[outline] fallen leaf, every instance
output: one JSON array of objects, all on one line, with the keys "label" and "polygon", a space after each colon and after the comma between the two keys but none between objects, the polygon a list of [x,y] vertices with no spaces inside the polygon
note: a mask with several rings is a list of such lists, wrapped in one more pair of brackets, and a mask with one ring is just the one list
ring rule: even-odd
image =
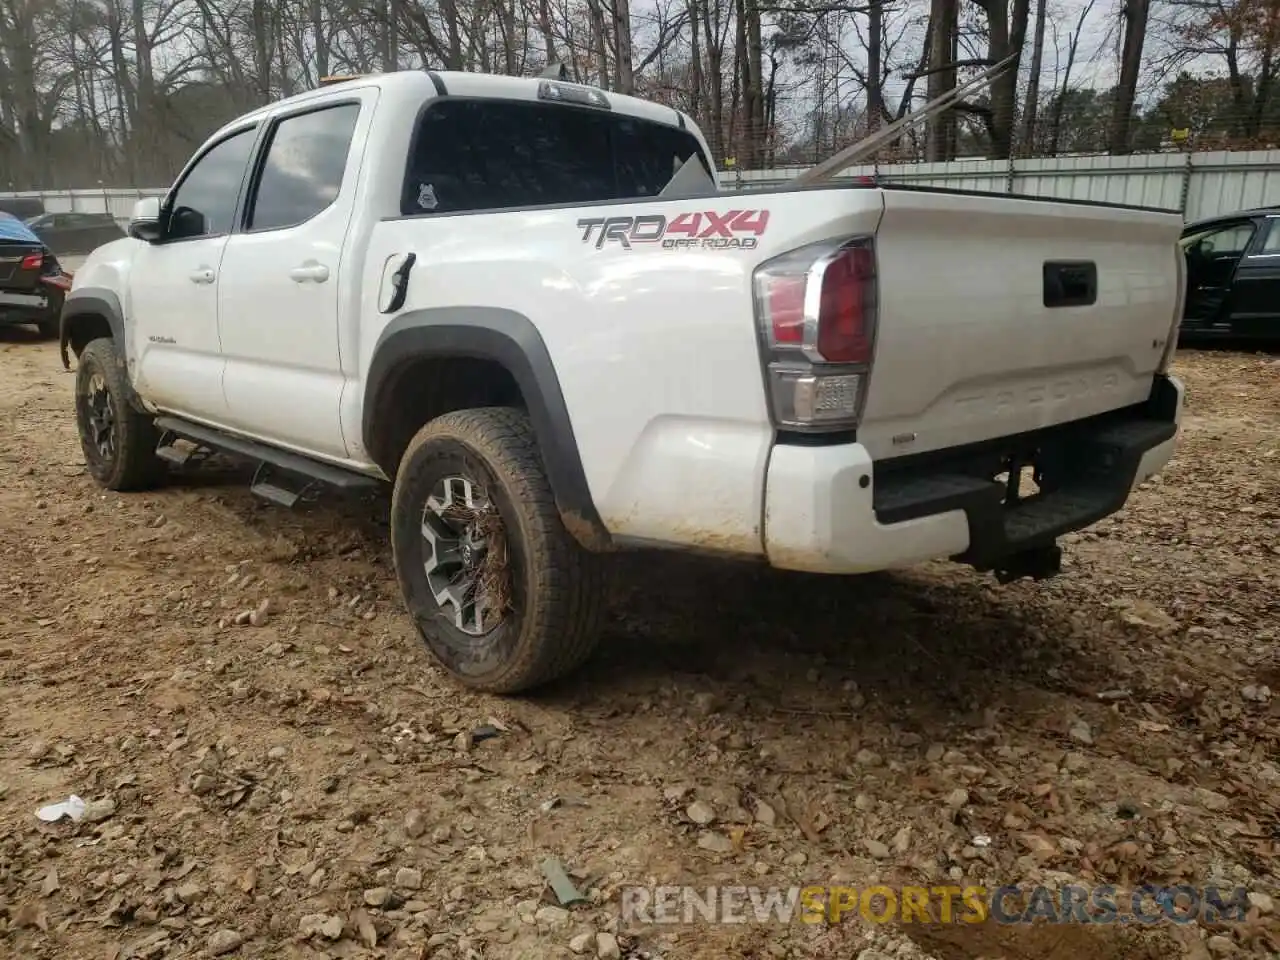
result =
[{"label": "fallen leaf", "polygon": [[10,921],[12,926],[18,928],[37,928],[44,932],[48,931],[48,922],[45,908],[37,901],[27,901],[13,914]]}]

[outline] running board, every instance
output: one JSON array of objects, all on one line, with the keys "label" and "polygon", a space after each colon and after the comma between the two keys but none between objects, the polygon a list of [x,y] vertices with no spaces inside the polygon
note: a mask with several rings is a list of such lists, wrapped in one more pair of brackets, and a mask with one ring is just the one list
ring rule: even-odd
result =
[{"label": "running board", "polygon": [[[252,440],[171,416],[163,416],[155,419],[155,426],[163,435],[155,453],[164,460],[181,465],[193,459],[202,459],[202,451],[215,450],[257,462],[258,466],[251,489],[255,494],[285,506],[292,506],[310,490],[311,484],[304,481],[316,481],[344,490],[370,489],[380,485],[377,479]],[[195,450],[188,451],[177,448],[172,441],[176,438],[195,444]],[[295,492],[284,476],[304,480],[300,490]]]}]

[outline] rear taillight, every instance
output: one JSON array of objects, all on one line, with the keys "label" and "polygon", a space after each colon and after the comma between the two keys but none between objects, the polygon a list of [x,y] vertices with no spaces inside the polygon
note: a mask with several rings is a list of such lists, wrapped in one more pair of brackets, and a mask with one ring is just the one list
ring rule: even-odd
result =
[{"label": "rear taillight", "polygon": [[765,357],[771,412],[776,426],[803,431],[842,430],[858,425],[874,347],[876,319],[876,280],[874,247],[871,237],[809,245],[760,264],[754,275],[755,306]]},{"label": "rear taillight", "polygon": [[44,257],[43,253],[36,253],[25,256],[21,262],[21,270],[29,270],[39,269],[43,266]]}]

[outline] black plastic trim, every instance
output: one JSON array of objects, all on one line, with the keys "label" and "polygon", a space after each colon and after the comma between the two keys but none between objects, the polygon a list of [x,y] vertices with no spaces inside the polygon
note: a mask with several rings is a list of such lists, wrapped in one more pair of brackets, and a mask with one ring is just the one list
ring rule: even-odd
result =
[{"label": "black plastic trim", "polygon": [[92,316],[105,318],[117,347],[116,353],[128,394],[126,398],[131,405],[140,410],[144,409],[132,386],[132,380],[128,373],[127,344],[123,312],[116,294],[108,288],[82,287],[68,293],[62,308],[60,320],[59,351],[64,368],[70,369],[70,359],[68,348],[77,318]]},{"label": "black plastic trim", "polygon": [[1167,375],[1157,375],[1154,380],[1151,392],[1146,405],[1148,416],[1153,419],[1172,422],[1177,413],[1178,397],[1178,392]]},{"label": "black plastic trim", "polygon": [[372,477],[251,439],[199,424],[174,416],[161,416],[154,422],[158,429],[194,443],[252,460],[265,462],[283,471],[311,478],[341,489],[360,489],[377,487],[381,482]]},{"label": "black plastic trim", "polygon": [[[966,515],[970,538],[969,549],[952,559],[986,570],[994,569],[1012,555],[1052,545],[1062,534],[1088,526],[1124,507],[1144,453],[1175,436],[1177,392],[1165,376],[1157,376],[1147,402],[1088,419],[974,444],[877,463],[873,504],[877,520],[887,525],[961,509]],[[989,479],[1008,457],[1049,467],[1051,488],[1016,505],[1005,505],[1005,484]]]},{"label": "black plastic trim", "polygon": [[524,316],[511,310],[479,307],[444,307],[407,312],[395,318],[382,332],[375,347],[366,383],[362,429],[365,449],[381,464],[387,456],[382,447],[389,438],[380,430],[379,413],[401,370],[418,359],[451,357],[487,360],[501,364],[512,376],[520,390],[533,425],[557,506],[570,533],[588,549],[607,550],[612,542],[592,499],[567,409],[552,359],[534,324]]},{"label": "black plastic trim", "polygon": [[427,75],[431,82],[435,90],[438,97],[447,97],[448,93],[446,85],[442,77],[436,71],[427,71]]},{"label": "black plastic trim", "polygon": [[70,358],[67,350],[77,317],[88,316],[100,316],[106,319],[111,329],[112,335],[119,345],[122,358],[125,351],[125,336],[123,312],[116,294],[107,288],[82,287],[68,293],[61,312],[59,349],[64,368],[70,368]]},{"label": "black plastic trim", "polygon": [[778,445],[813,447],[834,446],[856,442],[857,436],[856,429],[851,428],[836,431],[822,432],[805,432],[782,429],[777,430],[775,441]]},{"label": "black plastic trim", "polygon": [[1046,261],[1043,265],[1043,306],[1050,309],[1093,305],[1096,301],[1098,285],[1096,263],[1089,261]]}]

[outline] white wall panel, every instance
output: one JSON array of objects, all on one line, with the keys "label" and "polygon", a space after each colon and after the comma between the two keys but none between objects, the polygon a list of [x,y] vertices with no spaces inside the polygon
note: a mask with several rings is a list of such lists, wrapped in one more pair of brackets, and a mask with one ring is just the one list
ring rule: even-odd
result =
[{"label": "white wall panel", "polygon": [[[1020,159],[1013,162],[988,160],[960,160],[942,164],[862,165],[850,168],[839,180],[875,175],[890,183],[1063,198],[1068,199],[1129,204],[1183,211],[1188,221],[1259,206],[1280,205],[1280,150],[1259,151],[1150,154],[1117,157],[1087,156]],[[797,167],[742,172],[725,171],[720,177],[726,188],[755,189],[782,186],[806,168]]]}]

